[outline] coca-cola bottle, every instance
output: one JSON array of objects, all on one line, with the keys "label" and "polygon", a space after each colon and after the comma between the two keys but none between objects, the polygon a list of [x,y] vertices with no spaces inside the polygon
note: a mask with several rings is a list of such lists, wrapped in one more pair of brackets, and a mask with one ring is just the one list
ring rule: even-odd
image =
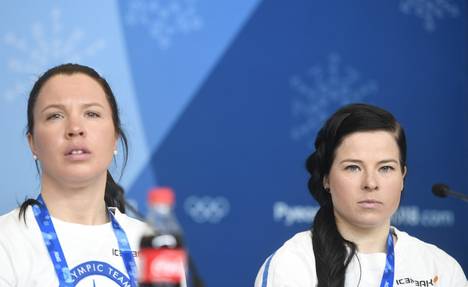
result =
[{"label": "coca-cola bottle", "polygon": [[140,241],[140,264],[139,287],[187,287],[186,278],[187,254],[182,241],[182,233],[173,211],[174,201],[174,193],[169,187],[160,187],[150,190],[148,197],[149,208],[147,220],[151,225]]}]

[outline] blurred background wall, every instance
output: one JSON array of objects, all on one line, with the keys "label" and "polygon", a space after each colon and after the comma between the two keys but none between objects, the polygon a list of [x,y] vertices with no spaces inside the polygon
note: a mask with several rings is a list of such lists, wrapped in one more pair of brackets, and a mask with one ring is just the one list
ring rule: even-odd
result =
[{"label": "blurred background wall", "polygon": [[[309,227],[317,207],[306,189],[307,175],[303,164],[311,151],[315,135],[325,118],[341,105],[352,102],[365,102],[382,106],[395,114],[407,131],[409,172],[400,209],[394,218],[394,225],[424,240],[438,245],[458,260],[466,273],[468,269],[468,204],[452,199],[437,199],[430,192],[433,183],[444,182],[456,190],[468,193],[468,44],[468,9],[466,0],[333,1],[329,0],[260,1],[165,0],[89,1],[12,1],[1,3],[0,16],[0,214],[14,208],[27,196],[34,197],[40,192],[39,180],[25,136],[27,95],[35,79],[50,66],[66,62],[76,62],[92,66],[109,80],[120,105],[124,127],[130,139],[130,159],[120,182],[126,188],[127,196],[144,213],[147,189],[161,185],[173,187],[177,195],[176,212],[185,232],[189,248],[208,287],[252,286],[257,271],[264,259],[295,233]],[[112,170],[119,177],[122,165],[118,160]]]}]

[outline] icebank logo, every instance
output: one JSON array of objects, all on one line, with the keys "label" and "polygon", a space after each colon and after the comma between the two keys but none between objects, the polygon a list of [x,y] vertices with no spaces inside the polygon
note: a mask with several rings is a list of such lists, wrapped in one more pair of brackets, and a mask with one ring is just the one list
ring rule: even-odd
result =
[{"label": "icebank logo", "polygon": [[184,204],[184,208],[186,212],[195,222],[200,223],[218,223],[226,216],[227,216],[230,210],[230,204],[228,200],[224,197],[214,197],[204,196],[200,197],[194,196],[190,196],[185,200]]},{"label": "icebank logo", "polygon": [[281,222],[286,226],[290,226],[294,224],[308,224],[312,223],[313,219],[319,208],[318,206],[294,205],[289,205],[284,202],[280,201],[274,203],[273,208],[273,215],[274,221]]}]

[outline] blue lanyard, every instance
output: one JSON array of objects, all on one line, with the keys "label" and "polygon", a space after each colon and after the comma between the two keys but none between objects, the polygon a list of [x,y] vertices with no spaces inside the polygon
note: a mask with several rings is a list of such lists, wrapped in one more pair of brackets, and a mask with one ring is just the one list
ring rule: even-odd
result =
[{"label": "blue lanyard", "polygon": [[395,256],[394,251],[394,246],[392,232],[389,232],[388,238],[387,241],[387,251],[386,262],[384,271],[381,282],[380,287],[391,287],[393,286],[394,278]]},{"label": "blue lanyard", "polygon": [[124,231],[116,219],[113,213],[109,212],[111,219],[113,230],[118,242],[119,247],[121,256],[126,269],[130,279],[131,287],[137,287],[137,268],[132,251],[130,247],[128,239]]},{"label": "blue lanyard", "polygon": [[[37,222],[42,233],[43,239],[48,251],[59,281],[59,287],[72,287],[74,286],[70,271],[54,227],[50,215],[41,195],[39,195],[37,200],[41,205],[33,205],[33,211]],[[136,265],[127,237],[125,233],[115,218],[112,212],[109,212],[114,233],[117,239],[122,258],[128,274],[130,278],[131,286],[135,287],[137,286],[136,275]]]}]

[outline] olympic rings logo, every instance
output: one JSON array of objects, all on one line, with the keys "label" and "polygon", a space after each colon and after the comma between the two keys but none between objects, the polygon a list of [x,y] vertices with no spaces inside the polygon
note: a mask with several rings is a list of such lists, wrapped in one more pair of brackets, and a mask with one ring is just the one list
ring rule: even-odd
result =
[{"label": "olympic rings logo", "polygon": [[213,197],[205,196],[201,197],[191,196],[186,199],[184,203],[184,207],[186,212],[195,222],[200,223],[211,223],[213,224],[218,223],[228,214],[230,210],[230,206],[229,202],[226,198],[222,197]]}]

